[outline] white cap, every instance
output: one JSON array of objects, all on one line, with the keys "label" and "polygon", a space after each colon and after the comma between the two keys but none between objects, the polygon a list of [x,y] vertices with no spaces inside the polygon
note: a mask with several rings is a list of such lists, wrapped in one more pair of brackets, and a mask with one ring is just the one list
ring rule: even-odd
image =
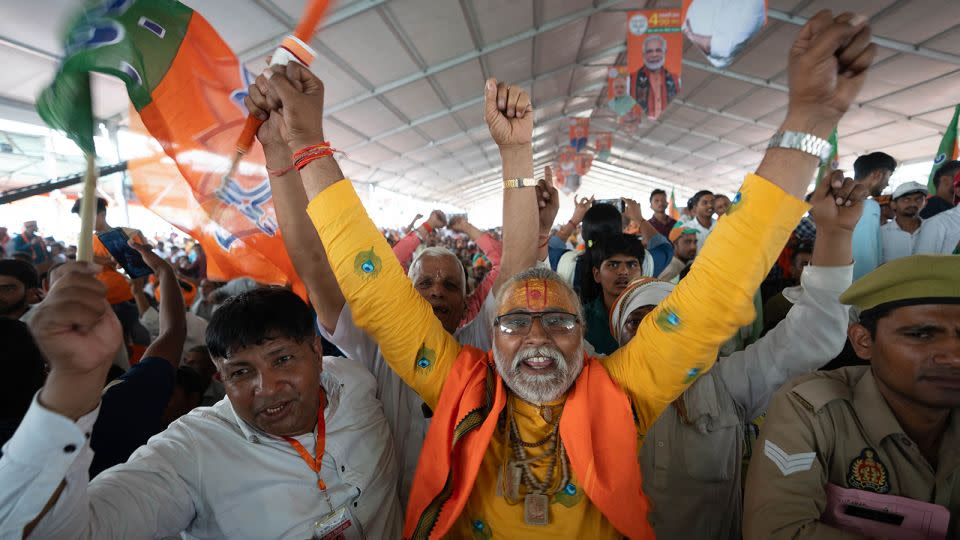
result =
[{"label": "white cap", "polygon": [[892,196],[892,201],[908,194],[919,192],[926,194],[928,191],[928,187],[917,182],[911,181],[910,182],[906,182],[898,186],[895,190]]}]

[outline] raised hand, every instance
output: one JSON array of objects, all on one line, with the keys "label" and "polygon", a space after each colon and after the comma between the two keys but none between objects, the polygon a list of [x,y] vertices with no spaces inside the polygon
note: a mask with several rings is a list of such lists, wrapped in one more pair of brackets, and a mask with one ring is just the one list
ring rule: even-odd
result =
[{"label": "raised hand", "polygon": [[579,199],[575,199],[575,206],[571,222],[575,225],[579,225],[583,220],[587,212],[592,206],[594,202],[594,196],[587,198],[585,196]]},{"label": "raised hand", "polygon": [[528,93],[520,87],[512,86],[505,83],[498,83],[495,78],[486,80],[484,100],[484,114],[491,136],[500,147],[530,144],[532,140],[533,122],[533,108]]},{"label": "raised hand", "polygon": [[867,71],[876,53],[876,45],[871,44],[871,32],[865,17],[844,13],[835,18],[830,10],[823,10],[810,19],[800,32],[790,51],[788,64],[789,82],[789,116],[799,114],[806,116],[811,125],[807,131],[819,131],[818,135],[829,133],[853,102],[863,85]]},{"label": "raised hand", "polygon": [[28,324],[38,346],[51,366],[50,374],[40,396],[41,404],[53,411],[75,419],[95,408],[113,358],[122,345],[122,330],[117,318],[106,299],[106,286],[95,278],[101,267],[89,263],[69,262],[59,271],[60,275],[44,301],[33,309],[37,312]]},{"label": "raised hand", "polygon": [[323,142],[324,138],[322,125],[324,101],[324,84],[309,69],[295,62],[284,66],[274,66],[265,71],[249,89],[249,99],[245,99],[245,103],[253,116],[266,120],[265,126],[271,121],[270,117],[276,114],[281,117],[273,120],[272,126],[266,127],[265,137],[271,137],[274,129],[292,149]]},{"label": "raised hand", "polygon": [[555,221],[559,208],[559,194],[553,182],[552,168],[549,165],[544,168],[544,178],[539,181],[536,188],[539,213],[539,226],[541,234],[545,235],[549,233]]},{"label": "raised hand", "polygon": [[433,230],[437,230],[447,225],[447,220],[446,216],[442,211],[438,210],[433,210],[427,220],[427,222]]},{"label": "raised hand", "polygon": [[624,210],[623,215],[628,218],[638,223],[645,220],[644,219],[640,205],[633,199],[624,198]]},{"label": "raised hand", "polygon": [[810,201],[812,207],[810,212],[818,230],[832,228],[853,231],[862,214],[864,201],[870,193],[864,185],[844,176],[842,171],[833,171],[829,178],[822,181],[815,191]]},{"label": "raised hand", "polygon": [[132,240],[127,244],[139,253],[143,259],[145,264],[151,268],[158,276],[165,272],[174,272],[172,265],[157,255],[149,245],[137,243]]}]

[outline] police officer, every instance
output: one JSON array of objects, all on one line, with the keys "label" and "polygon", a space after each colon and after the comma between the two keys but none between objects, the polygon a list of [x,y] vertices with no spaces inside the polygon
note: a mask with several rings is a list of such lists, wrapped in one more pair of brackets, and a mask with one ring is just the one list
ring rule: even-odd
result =
[{"label": "police officer", "polygon": [[[960,278],[960,258],[948,255],[919,255],[891,261],[857,281],[841,297],[841,302],[855,306],[860,321],[850,326],[847,334],[857,355],[870,361],[869,365],[803,375],[784,386],[773,399],[748,472],[744,510],[744,539],[801,538],[960,538]],[[925,536],[914,536],[912,531],[923,532]]]}]

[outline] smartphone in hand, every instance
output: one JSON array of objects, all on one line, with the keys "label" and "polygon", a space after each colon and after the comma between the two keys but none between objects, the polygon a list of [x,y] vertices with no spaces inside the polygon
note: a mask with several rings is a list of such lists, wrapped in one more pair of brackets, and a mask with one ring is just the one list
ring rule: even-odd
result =
[{"label": "smartphone in hand", "polygon": [[625,209],[625,204],[623,198],[618,198],[616,199],[602,199],[594,201],[594,205],[601,204],[608,204],[613,206],[622,213]]},{"label": "smartphone in hand", "polygon": [[111,255],[123,269],[129,277],[134,279],[154,273],[152,269],[146,265],[139,253],[128,245],[129,237],[125,231],[121,228],[114,228],[101,233],[97,233],[98,238]]}]

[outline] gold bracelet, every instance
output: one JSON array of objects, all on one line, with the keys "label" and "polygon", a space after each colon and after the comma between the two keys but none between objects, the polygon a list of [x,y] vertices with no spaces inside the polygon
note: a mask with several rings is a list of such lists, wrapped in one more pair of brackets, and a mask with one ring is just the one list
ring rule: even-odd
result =
[{"label": "gold bracelet", "polygon": [[525,178],[519,177],[517,178],[509,179],[505,179],[503,184],[505,189],[514,188],[536,187],[538,183],[537,179],[531,178]]}]

